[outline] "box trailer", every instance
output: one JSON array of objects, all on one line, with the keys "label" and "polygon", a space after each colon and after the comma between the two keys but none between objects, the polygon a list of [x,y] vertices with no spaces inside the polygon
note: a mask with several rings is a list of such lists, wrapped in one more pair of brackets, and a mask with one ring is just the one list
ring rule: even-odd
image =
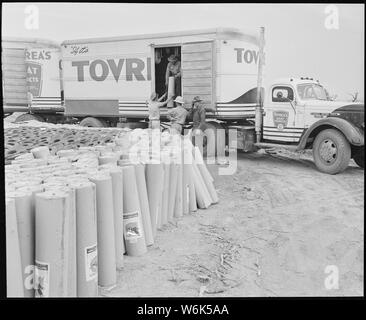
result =
[{"label": "box trailer", "polygon": [[[214,29],[119,37],[75,40],[64,41],[61,45],[64,94],[65,102],[65,115],[79,118],[93,117],[113,123],[123,120],[130,121],[142,120],[148,117],[146,101],[153,92],[157,92],[160,97],[164,92],[165,74],[169,54],[176,54],[180,59],[182,72],[181,91],[185,102],[190,104],[193,98],[198,95],[202,98],[207,111],[207,117],[225,121],[239,121],[254,117],[258,99],[260,53],[263,43],[261,43],[260,30],[250,32],[234,29]],[[161,114],[164,120],[168,108],[163,108]]]},{"label": "box trailer", "polygon": [[[62,84],[60,76],[60,60],[61,54],[60,45],[49,40],[32,38],[2,38],[2,68],[3,110],[5,114],[17,111],[33,113],[46,112],[51,114],[58,111],[63,111],[61,95],[62,89]],[[32,116],[24,115],[19,120],[24,120],[32,118]],[[38,117],[39,121],[42,118]]]}]

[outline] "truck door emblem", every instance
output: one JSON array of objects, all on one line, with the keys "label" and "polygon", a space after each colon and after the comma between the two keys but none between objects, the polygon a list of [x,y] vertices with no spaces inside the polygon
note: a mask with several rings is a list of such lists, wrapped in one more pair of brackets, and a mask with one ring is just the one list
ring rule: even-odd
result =
[{"label": "truck door emblem", "polygon": [[34,62],[27,62],[26,66],[27,70],[27,82],[29,90],[33,97],[38,97],[41,95],[42,79],[42,69],[41,64]]},{"label": "truck door emblem", "polygon": [[278,130],[282,131],[287,125],[288,124],[289,112],[285,111],[273,111],[273,118],[274,126],[277,127]]}]

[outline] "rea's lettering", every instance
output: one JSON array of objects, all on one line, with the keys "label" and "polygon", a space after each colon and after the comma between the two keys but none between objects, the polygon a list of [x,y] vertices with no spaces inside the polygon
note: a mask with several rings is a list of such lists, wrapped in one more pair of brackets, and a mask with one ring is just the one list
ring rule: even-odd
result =
[{"label": "rea's lettering", "polygon": [[27,50],[25,54],[26,54],[26,59],[29,60],[50,60],[51,58],[51,53],[50,51],[40,50],[35,50],[29,51]]},{"label": "rea's lettering", "polygon": [[[147,58],[145,65],[145,61],[137,58],[128,58],[126,59],[109,59],[105,60],[99,59],[91,61],[84,60],[78,61],[72,61],[72,66],[76,67],[77,73],[77,78],[79,82],[85,81],[85,70],[87,66],[88,68],[90,77],[95,81],[102,81],[106,80],[111,73],[117,83],[120,79],[122,69],[124,69],[126,81],[132,81],[135,79],[138,81],[142,81],[151,80],[151,58]],[[144,75],[144,70],[146,74],[146,78]]]}]

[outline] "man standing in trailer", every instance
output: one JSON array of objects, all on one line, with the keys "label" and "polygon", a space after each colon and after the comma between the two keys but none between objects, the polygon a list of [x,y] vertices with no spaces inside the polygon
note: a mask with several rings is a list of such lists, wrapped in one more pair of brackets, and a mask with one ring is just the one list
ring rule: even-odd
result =
[{"label": "man standing in trailer", "polygon": [[169,79],[169,77],[174,76],[174,94],[176,97],[181,95],[181,62],[179,61],[177,56],[173,54],[168,59],[169,62],[167,66],[165,78],[165,83],[166,87],[168,87]]}]

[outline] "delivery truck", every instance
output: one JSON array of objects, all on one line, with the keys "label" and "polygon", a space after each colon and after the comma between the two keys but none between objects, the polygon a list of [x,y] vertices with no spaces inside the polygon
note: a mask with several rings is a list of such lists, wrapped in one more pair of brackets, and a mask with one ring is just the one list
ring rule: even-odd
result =
[{"label": "delivery truck", "polygon": [[[228,133],[230,129],[238,130],[233,146],[244,151],[252,151],[261,148],[284,148],[299,151],[312,148],[316,167],[323,172],[334,174],[344,170],[352,157],[361,168],[364,162],[364,104],[331,101],[326,90],[318,81],[308,77],[277,79],[265,91],[262,84],[264,61],[264,27],[252,31],[229,28],[213,29],[118,37],[74,40],[66,40],[61,43],[61,72],[64,112],[58,114],[58,121],[76,121],[85,126],[147,127],[148,111],[146,101],[152,92],[157,92],[160,97],[165,91],[165,72],[168,55],[175,54],[180,59],[182,71],[181,91],[184,100],[188,105],[197,94],[203,99],[207,114],[207,128],[204,133],[206,137],[204,147],[218,141],[217,132],[226,131],[226,144],[229,144]],[[167,108],[162,108],[162,121],[166,120]],[[46,118],[53,112],[44,111],[41,117]],[[41,115],[35,109],[30,113]]]},{"label": "delivery truck", "polygon": [[38,113],[51,116],[63,111],[61,95],[62,89],[62,83],[60,75],[60,64],[61,54],[60,45],[55,42],[43,39],[31,38],[2,38],[2,67],[3,111],[5,115],[16,111],[28,113],[19,116],[18,121],[23,121],[31,119],[45,120],[44,116],[37,115]]}]

